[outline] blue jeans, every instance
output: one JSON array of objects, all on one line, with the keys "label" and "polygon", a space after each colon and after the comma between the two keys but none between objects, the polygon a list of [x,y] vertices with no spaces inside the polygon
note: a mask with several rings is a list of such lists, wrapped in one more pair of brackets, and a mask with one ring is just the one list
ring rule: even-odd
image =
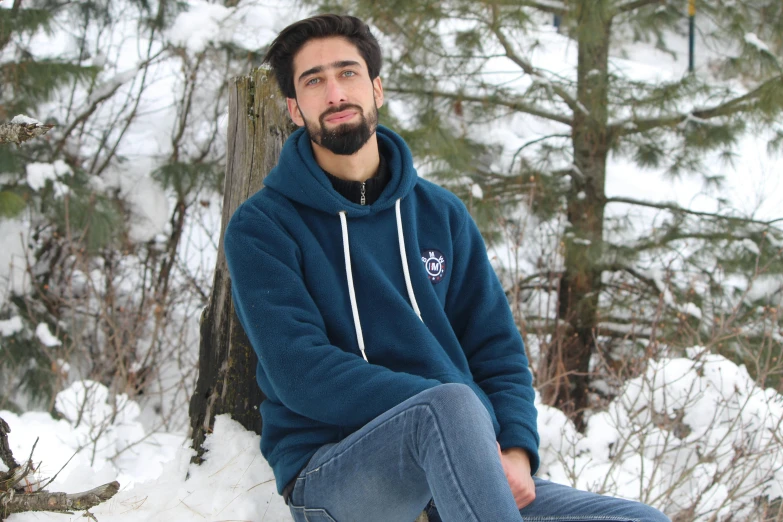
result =
[{"label": "blue jeans", "polygon": [[637,522],[669,522],[668,518],[660,512],[643,504],[584,492],[536,478],[536,500],[521,510],[517,508],[499,459],[491,420],[484,406],[469,387],[461,384],[445,384],[421,393],[383,414],[338,443],[325,445],[318,450],[296,480],[289,504],[295,522],[335,521],[340,522],[412,522],[426,508],[432,522],[457,522],[556,521],[583,522],[606,521]]}]

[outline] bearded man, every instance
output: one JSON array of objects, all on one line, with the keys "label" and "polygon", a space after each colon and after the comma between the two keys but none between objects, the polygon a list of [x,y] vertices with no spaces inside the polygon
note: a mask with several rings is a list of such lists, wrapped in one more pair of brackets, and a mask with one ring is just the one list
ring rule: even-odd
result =
[{"label": "bearded man", "polygon": [[257,380],[264,394],[261,450],[296,521],[411,522],[425,509],[431,520],[464,521],[668,521],[663,514],[645,505],[583,492],[536,478],[539,440],[531,372],[505,294],[491,266],[480,233],[462,202],[450,192],[418,177],[407,145],[396,133],[378,124],[378,110],[384,102],[380,47],[365,23],[351,16],[323,15],[298,22],[284,29],[270,46],[266,57],[287,100],[290,117],[301,128],[291,135],[263,188],[238,209],[229,224],[224,241],[236,311],[258,356]]}]

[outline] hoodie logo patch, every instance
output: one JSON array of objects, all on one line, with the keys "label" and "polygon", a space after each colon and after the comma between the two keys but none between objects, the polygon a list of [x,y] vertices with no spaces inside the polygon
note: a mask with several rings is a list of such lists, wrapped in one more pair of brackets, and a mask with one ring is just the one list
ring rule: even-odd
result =
[{"label": "hoodie logo patch", "polygon": [[433,284],[439,283],[445,276],[447,265],[446,259],[440,251],[433,249],[425,249],[421,251],[422,258],[428,277]]}]

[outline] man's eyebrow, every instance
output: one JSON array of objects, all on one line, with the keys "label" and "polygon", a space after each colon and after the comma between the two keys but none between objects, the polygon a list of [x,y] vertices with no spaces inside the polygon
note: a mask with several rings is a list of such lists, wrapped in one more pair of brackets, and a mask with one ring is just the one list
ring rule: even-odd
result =
[{"label": "man's eyebrow", "polygon": [[[351,66],[356,66],[360,65],[358,61],[352,60],[341,60],[329,64],[326,68],[333,69],[341,68]],[[324,66],[315,66],[301,73],[298,79],[300,81],[307,76],[315,74],[322,72],[325,68]]]}]

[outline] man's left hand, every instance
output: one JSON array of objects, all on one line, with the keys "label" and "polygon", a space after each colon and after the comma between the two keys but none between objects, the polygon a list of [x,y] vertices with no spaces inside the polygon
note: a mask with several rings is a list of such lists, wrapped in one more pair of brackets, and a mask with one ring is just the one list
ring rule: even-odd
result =
[{"label": "man's left hand", "polygon": [[535,485],[531,473],[530,461],[526,451],[519,448],[511,448],[501,451],[498,443],[498,450],[504,471],[518,508],[521,509],[531,503],[535,500]]}]

